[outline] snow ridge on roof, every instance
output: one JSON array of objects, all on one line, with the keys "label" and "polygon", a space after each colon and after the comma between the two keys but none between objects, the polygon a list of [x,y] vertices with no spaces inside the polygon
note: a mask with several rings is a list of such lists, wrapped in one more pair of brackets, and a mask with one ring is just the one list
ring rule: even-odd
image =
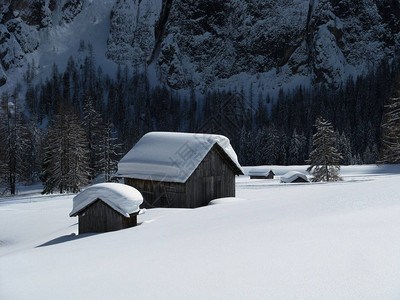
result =
[{"label": "snow ridge on roof", "polygon": [[143,200],[141,193],[136,189],[128,185],[117,183],[101,183],[89,187],[73,198],[73,208],[70,214],[71,217],[78,215],[81,211],[94,202],[100,199],[122,215],[129,218],[131,213],[139,212],[140,208],[139,207]]},{"label": "snow ridge on roof", "polygon": [[187,133],[165,132],[150,132],[142,137],[139,141],[119,162],[117,176],[147,180],[184,183],[191,175],[214,145],[218,144],[242,173],[244,173],[239,163],[235,152],[230,144],[229,139],[221,135]]}]

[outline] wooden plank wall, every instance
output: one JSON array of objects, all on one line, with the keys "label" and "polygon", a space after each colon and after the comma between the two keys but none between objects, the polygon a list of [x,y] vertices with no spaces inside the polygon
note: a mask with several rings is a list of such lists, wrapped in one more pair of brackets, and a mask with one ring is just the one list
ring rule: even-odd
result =
[{"label": "wooden plank wall", "polygon": [[224,159],[215,146],[207,155],[191,177],[188,179],[187,186],[188,191],[187,196],[187,201],[191,204],[188,206],[193,208],[208,205],[209,202],[214,199],[224,197],[235,197],[235,175],[232,169],[225,163]]},{"label": "wooden plank wall", "polygon": [[130,178],[125,178],[124,180],[125,184],[129,185],[137,189],[142,195],[144,200],[141,207],[145,208],[162,207],[171,207],[176,208],[187,207],[182,205],[186,202],[186,185],[182,183],[178,183],[164,182],[145,180]]},{"label": "wooden plank wall", "polygon": [[102,200],[98,200],[87,207],[79,216],[79,234],[87,233],[91,233],[106,232],[118,230],[131,227],[137,225],[137,215],[135,214],[131,215],[131,218],[126,218],[106,204]]}]

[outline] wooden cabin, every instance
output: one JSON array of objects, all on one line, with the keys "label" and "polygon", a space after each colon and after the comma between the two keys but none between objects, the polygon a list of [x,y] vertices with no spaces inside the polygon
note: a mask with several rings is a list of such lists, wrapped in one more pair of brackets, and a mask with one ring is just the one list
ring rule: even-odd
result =
[{"label": "wooden cabin", "polygon": [[309,182],[309,181],[306,175],[300,172],[295,171],[291,171],[285,174],[286,175],[281,176],[281,179],[280,179],[282,183],[302,183]]},{"label": "wooden cabin", "polygon": [[238,162],[237,157],[227,138],[220,135],[184,133],[158,132],[151,132],[142,137],[127,155],[119,161],[117,176],[124,178],[125,184],[135,187],[142,193],[144,201],[142,205],[146,208],[159,207],[188,208],[194,208],[207,205],[212,199],[235,196],[235,176],[243,174],[243,170]]},{"label": "wooden cabin", "polygon": [[78,216],[79,224],[79,234],[90,233],[96,233],[114,231],[127,228],[132,227],[137,225],[137,216],[140,211],[139,205],[143,202],[143,198],[139,191],[130,186],[117,183],[104,183],[91,186],[73,198],[73,209],[70,214],[71,217]]},{"label": "wooden cabin", "polygon": [[254,169],[256,170],[250,170],[249,173],[250,179],[274,179],[275,174],[271,169],[269,172],[262,170],[258,170]]}]

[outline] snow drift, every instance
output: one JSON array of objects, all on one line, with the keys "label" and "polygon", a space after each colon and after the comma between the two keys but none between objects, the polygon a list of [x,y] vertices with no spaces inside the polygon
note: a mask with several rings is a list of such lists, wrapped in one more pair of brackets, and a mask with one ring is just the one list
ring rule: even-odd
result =
[{"label": "snow drift", "polygon": [[[276,181],[250,181],[246,175],[237,179],[237,196],[249,200],[232,202],[225,205],[213,205],[192,210],[180,209],[148,209],[145,215],[138,215],[140,226],[116,232],[78,237],[76,219],[69,217],[73,195],[51,195],[29,194],[0,199],[0,270],[0,299],[112,299],[129,296],[145,299],[208,299],[212,298],[227,299],[398,299],[400,294],[400,238],[399,167],[356,166],[343,168],[343,182],[296,185],[283,185]],[[280,176],[293,167],[272,167]]]}]

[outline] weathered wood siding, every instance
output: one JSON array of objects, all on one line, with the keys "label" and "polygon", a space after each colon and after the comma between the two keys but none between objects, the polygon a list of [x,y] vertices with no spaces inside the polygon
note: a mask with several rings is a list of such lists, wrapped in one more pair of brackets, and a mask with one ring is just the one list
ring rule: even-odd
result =
[{"label": "weathered wood siding", "polygon": [[250,175],[250,179],[269,179],[267,175],[262,176],[264,175]]},{"label": "weathered wood siding", "polygon": [[108,232],[127,228],[132,227],[137,225],[137,214],[132,214],[130,218],[127,218],[123,216],[101,200],[97,200],[89,206],[79,214],[79,234],[88,233]]},{"label": "weathered wood siding", "polygon": [[309,181],[302,179],[304,178],[299,177],[293,181],[291,182],[294,183],[306,183]]},{"label": "weathered wood siding", "polygon": [[135,187],[142,195],[144,200],[141,207],[145,208],[162,207],[180,208],[188,206],[181,206],[185,203],[186,195],[186,185],[183,183],[176,183],[145,180],[130,178],[125,178],[124,181],[125,184]]},{"label": "weathered wood siding", "polygon": [[188,207],[195,208],[195,207],[206,206],[213,199],[225,197],[235,197],[235,173],[226,161],[227,158],[218,146],[214,146],[201,163],[196,170],[188,180],[187,183],[187,199]]},{"label": "weathered wood siding", "polygon": [[124,183],[134,187],[142,193],[144,200],[142,207],[148,208],[157,207],[186,208],[194,208],[207,205],[213,199],[224,197],[231,197],[235,196],[235,173],[228,162],[229,158],[227,156],[219,146],[214,146],[209,152],[190,177],[186,183],[177,183],[153,181],[130,178],[125,178]]}]

